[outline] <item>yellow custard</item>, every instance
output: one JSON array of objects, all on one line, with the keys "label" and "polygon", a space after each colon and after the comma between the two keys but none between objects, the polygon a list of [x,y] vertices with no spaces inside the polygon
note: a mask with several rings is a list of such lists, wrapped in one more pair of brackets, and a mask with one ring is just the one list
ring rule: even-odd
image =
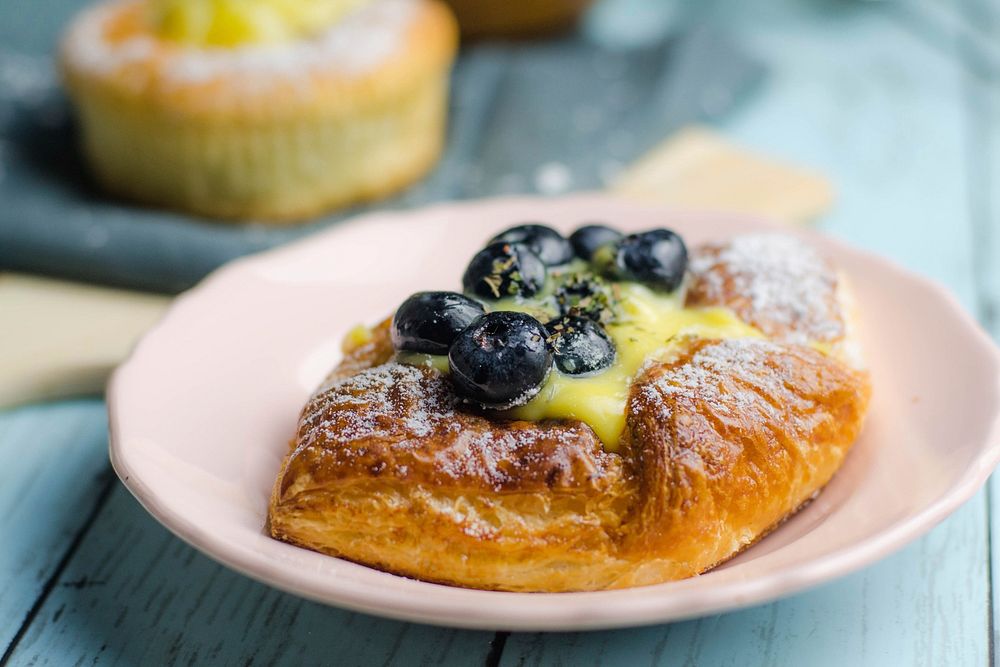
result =
[{"label": "yellow custard", "polygon": [[678,294],[661,295],[641,285],[630,283],[620,285],[619,300],[620,316],[618,321],[606,325],[606,331],[615,342],[617,349],[615,364],[608,368],[590,376],[572,376],[553,370],[539,393],[524,405],[508,411],[509,415],[518,419],[537,420],[548,418],[569,418],[578,419],[590,425],[609,451],[616,450],[625,426],[626,403],[631,382],[642,366],[651,359],[668,357],[673,344],[684,337],[715,338],[760,337],[762,333],[737,318],[730,310],[723,308],[683,308]]},{"label": "yellow custard", "polygon": [[151,16],[154,28],[162,38],[186,44],[205,47],[231,47],[248,44],[276,44],[310,36],[321,31],[370,0],[153,0]]},{"label": "yellow custard", "polygon": [[[714,338],[762,337],[761,331],[741,321],[730,309],[718,307],[704,308],[684,308],[680,292],[664,295],[634,282],[617,284],[618,318],[604,327],[616,346],[616,359],[612,366],[594,374],[579,376],[567,375],[553,368],[539,393],[524,405],[499,413],[514,418],[535,421],[548,418],[576,418],[592,427],[608,451],[616,451],[625,427],[627,401],[630,384],[644,364],[653,359],[669,358],[672,346],[685,337]],[[505,299],[493,304],[492,310],[516,310],[534,315],[544,322],[554,315],[545,302],[552,290],[547,288],[536,299],[526,300]],[[443,373],[449,372],[447,356],[404,352],[397,354],[397,361],[412,365],[432,367]]]},{"label": "yellow custard", "polygon": [[372,341],[374,337],[373,330],[362,324],[358,324],[347,333],[342,342],[342,349],[345,353],[349,351],[360,347]]},{"label": "yellow custard", "polygon": [[418,366],[435,369],[442,373],[448,373],[450,370],[449,360],[447,355],[439,355],[406,351],[401,352],[397,352],[395,360],[400,363],[412,366]]}]

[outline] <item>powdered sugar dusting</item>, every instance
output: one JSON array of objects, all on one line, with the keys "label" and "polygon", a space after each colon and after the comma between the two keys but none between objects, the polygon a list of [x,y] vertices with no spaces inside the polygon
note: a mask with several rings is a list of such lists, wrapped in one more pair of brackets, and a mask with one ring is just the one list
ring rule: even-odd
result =
[{"label": "powdered sugar dusting", "polygon": [[792,236],[780,234],[754,234],[735,237],[730,243],[697,251],[690,265],[697,282],[694,290],[701,302],[720,303],[733,306],[739,314],[769,335],[788,342],[833,341],[844,336],[844,324],[836,296],[837,280],[835,272],[815,250]]},{"label": "powdered sugar dusting", "polygon": [[[553,486],[568,484],[571,480],[596,479],[603,474],[585,452],[574,448],[582,441],[582,432],[579,426],[569,426],[526,428],[504,428],[491,425],[483,430],[475,428],[464,430],[435,456],[435,470],[455,479],[477,477],[487,482],[494,490],[499,491],[508,486],[516,485],[538,474]],[[539,446],[544,441],[548,446]]]},{"label": "powdered sugar dusting", "polygon": [[415,13],[416,0],[374,0],[355,11],[316,37],[277,45],[247,45],[230,48],[204,48],[182,45],[165,45],[150,34],[140,34],[118,41],[109,41],[106,36],[107,22],[129,2],[117,1],[105,3],[84,13],[69,33],[66,44],[66,56],[77,66],[97,74],[114,72],[137,63],[147,63],[154,69],[158,84],[167,86],[202,83],[225,77],[228,83],[248,93],[265,92],[277,84],[286,85],[300,83],[304,88],[315,73],[340,73],[356,76],[372,70],[398,49],[404,33]]},{"label": "powdered sugar dusting", "polygon": [[607,467],[616,464],[605,457],[591,431],[580,423],[548,423],[500,422],[469,412],[456,410],[457,400],[443,376],[437,371],[391,362],[327,384],[312,397],[300,422],[295,456],[302,455],[341,470],[366,471],[362,474],[447,478],[469,485],[494,489],[554,487],[607,484]]},{"label": "powdered sugar dusting", "polygon": [[307,407],[300,425],[300,442],[310,442],[319,437],[341,442],[383,438],[393,440],[426,437],[443,423],[454,419],[453,399],[440,383],[426,382],[428,371],[397,363],[389,363],[362,371],[354,376],[339,379],[320,388]]},{"label": "powdered sugar dusting", "polygon": [[741,338],[723,340],[706,345],[698,350],[687,363],[675,366],[638,390],[639,398],[647,407],[656,411],[658,419],[665,421],[671,417],[671,406],[678,400],[694,400],[706,403],[716,415],[737,417],[751,410],[763,410],[775,419],[780,419],[776,409],[767,402],[760,399],[761,392],[772,396],[781,393],[782,376],[767,366],[782,349],[778,344],[763,339]]}]

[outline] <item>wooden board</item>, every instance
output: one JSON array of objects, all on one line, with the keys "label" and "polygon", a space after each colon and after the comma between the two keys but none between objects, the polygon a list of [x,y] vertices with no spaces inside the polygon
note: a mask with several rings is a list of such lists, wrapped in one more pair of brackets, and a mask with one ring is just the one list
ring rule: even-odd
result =
[{"label": "wooden board", "polygon": [[[983,0],[965,0],[967,14],[976,21],[967,25],[961,41],[961,56],[966,68],[966,87],[968,110],[966,145],[970,174],[969,188],[971,212],[976,238],[970,260],[980,288],[976,308],[981,321],[995,339],[1000,339],[1000,246],[1000,86],[1000,51],[996,48],[1000,40],[1000,7]],[[996,618],[1000,609],[1000,485],[995,474],[988,487],[992,586],[991,592],[992,608],[991,660],[996,664],[1000,632]]]},{"label": "wooden board", "polygon": [[452,631],[385,620],[338,610],[282,593],[234,573],[204,557],[154,523],[123,487],[118,486],[13,655],[13,664],[58,665],[70,656],[110,664],[165,664],[270,665],[342,664],[346,665],[481,664],[489,652],[492,633]]},{"label": "wooden board", "polygon": [[0,546],[0,649],[6,649],[34,612],[33,607],[51,590],[67,556],[73,555],[77,541],[114,482],[106,457],[106,425],[104,405],[99,401],[89,400],[50,406],[37,406],[0,413]]}]

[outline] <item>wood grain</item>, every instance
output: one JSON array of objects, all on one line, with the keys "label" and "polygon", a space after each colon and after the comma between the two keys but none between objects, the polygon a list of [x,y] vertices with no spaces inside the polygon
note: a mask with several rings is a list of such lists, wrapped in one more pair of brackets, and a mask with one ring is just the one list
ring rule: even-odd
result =
[{"label": "wood grain", "polygon": [[[965,141],[970,173],[970,203],[976,238],[971,257],[979,288],[977,311],[981,322],[995,339],[1000,339],[1000,264],[996,261],[1000,254],[1000,105],[1000,59],[983,60],[980,49],[994,47],[1000,39],[1000,8],[983,0],[967,0],[963,3],[969,32],[963,33],[959,42],[962,60],[966,68],[966,87],[967,127]],[[1000,634],[997,620],[1000,607],[1000,484],[995,474],[988,484],[990,526],[991,626],[990,662],[996,665]]]},{"label": "wood grain", "polygon": [[699,666],[792,665],[828,666],[857,665],[983,665],[988,659],[985,578],[986,537],[983,528],[983,498],[982,494],[924,539],[868,569],[801,595],[749,610],[656,627],[593,633],[513,634],[506,643],[501,665],[695,665]]},{"label": "wood grain", "polygon": [[122,487],[118,486],[13,655],[11,664],[62,665],[68,658],[81,664],[220,665],[294,665],[327,664],[362,665],[481,664],[488,653],[492,633],[455,631],[384,620],[311,603],[244,578],[201,555],[157,525]]},{"label": "wood grain", "polygon": [[0,656],[13,639],[60,565],[112,477],[106,457],[106,423],[104,405],[101,401],[90,400],[25,408],[0,413],[0,546]]}]

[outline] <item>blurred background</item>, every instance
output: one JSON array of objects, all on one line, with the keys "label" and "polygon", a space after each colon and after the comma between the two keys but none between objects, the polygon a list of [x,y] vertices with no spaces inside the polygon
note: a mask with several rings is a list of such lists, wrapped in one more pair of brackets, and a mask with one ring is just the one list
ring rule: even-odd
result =
[{"label": "blurred background", "polygon": [[[821,174],[838,194],[829,225],[841,220],[874,220],[891,205],[894,221],[918,214],[951,217],[955,212],[938,196],[930,208],[909,196],[915,187],[946,188],[968,169],[984,175],[995,112],[989,100],[998,52],[989,32],[996,8],[987,3],[821,1],[724,2],[683,3],[664,0],[604,0],[585,12],[575,29],[567,16],[541,38],[513,40],[466,39],[453,71],[446,152],[431,174],[404,192],[374,206],[404,208],[440,200],[526,193],[556,194],[612,186],[626,168],[678,130],[694,123],[710,124],[728,140],[770,158],[787,161]],[[357,211],[340,211],[303,226],[279,229],[253,224],[237,228],[205,224],[203,220],[121,203],[96,189],[78,153],[72,118],[53,63],[58,36],[83,3],[72,0],[6,1],[0,23],[0,199],[0,266],[165,292],[183,290],[226,259],[294,239]],[[799,216],[827,211],[812,192],[802,195],[793,179],[786,196],[810,199]],[[680,203],[711,208],[712,200]]]}]

